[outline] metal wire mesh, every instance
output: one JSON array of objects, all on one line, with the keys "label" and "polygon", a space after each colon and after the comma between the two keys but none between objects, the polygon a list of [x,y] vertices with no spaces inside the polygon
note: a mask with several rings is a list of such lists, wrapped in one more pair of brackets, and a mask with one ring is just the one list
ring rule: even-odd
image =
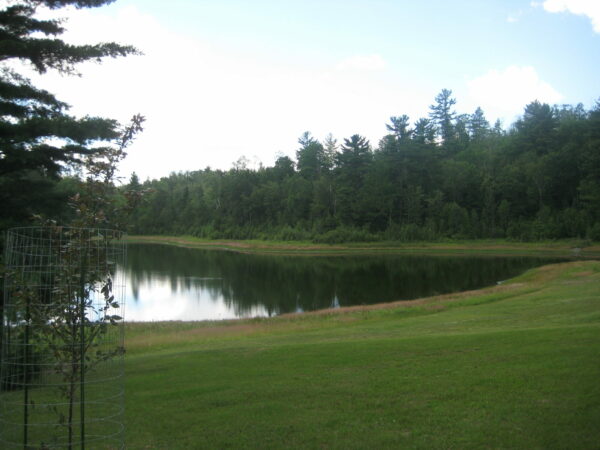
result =
[{"label": "metal wire mesh", "polygon": [[121,233],[113,230],[54,227],[14,228],[7,233],[5,251],[6,273],[4,287],[4,302],[0,334],[2,338],[0,377],[0,448],[124,448],[124,285],[115,268],[125,262],[126,250]]}]

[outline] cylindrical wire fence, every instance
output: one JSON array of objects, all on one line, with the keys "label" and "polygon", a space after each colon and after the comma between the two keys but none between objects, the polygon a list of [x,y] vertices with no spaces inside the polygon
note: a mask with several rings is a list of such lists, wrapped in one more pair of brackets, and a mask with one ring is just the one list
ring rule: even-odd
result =
[{"label": "cylindrical wire fence", "polygon": [[122,233],[110,230],[50,226],[12,229],[6,234],[5,257],[5,274],[1,328],[0,403],[0,448],[124,448],[124,284],[116,269],[124,263],[126,251]]}]

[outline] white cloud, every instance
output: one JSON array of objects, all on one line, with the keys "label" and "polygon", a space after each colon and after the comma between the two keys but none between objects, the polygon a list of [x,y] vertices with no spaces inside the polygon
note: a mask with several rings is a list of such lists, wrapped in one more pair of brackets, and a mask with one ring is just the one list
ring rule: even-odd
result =
[{"label": "white cloud", "polygon": [[507,18],[507,22],[511,23],[515,23],[519,21],[521,18],[523,14],[523,12],[522,10],[518,10],[517,12],[510,14]]},{"label": "white cloud", "polygon": [[279,61],[269,61],[233,50],[224,51],[211,43],[167,29],[159,20],[133,7],[61,11],[59,16],[68,16],[67,31],[62,38],[71,43],[94,43],[109,40],[138,47],[145,55],[105,60],[102,64],[88,63],[77,66],[83,77],[69,77],[50,72],[43,75],[29,74],[35,85],[46,89],[73,106],[71,113],[78,115],[99,115],[125,122],[138,111],[147,117],[144,131],[130,148],[129,155],[121,164],[121,173],[126,177],[135,170],[141,178],[166,176],[172,171],[198,170],[207,167],[227,169],[242,156],[253,157],[270,166],[279,152],[293,156],[298,145],[297,138],[307,129],[319,139],[331,132],[340,141],[355,133],[364,134],[374,145],[385,132],[385,123],[397,110],[399,103],[408,114],[420,101],[414,89],[403,92],[391,90],[377,77],[387,62],[378,54],[353,56],[334,67],[314,64],[302,70]]},{"label": "white cloud", "polygon": [[342,71],[380,71],[387,68],[387,63],[381,55],[377,54],[371,54],[369,55],[355,55],[341,61],[336,65],[336,69]]},{"label": "white cloud", "polygon": [[548,83],[540,79],[534,68],[529,66],[522,67],[518,66],[510,66],[502,71],[492,70],[481,76],[467,82],[467,98],[465,102],[472,108],[480,105],[490,119],[500,118],[506,126],[511,124],[517,116],[521,114],[525,106],[532,101],[536,100],[553,104],[561,101],[563,96]]},{"label": "white cloud", "polygon": [[140,112],[147,117],[146,129],[137,140],[121,167],[125,173],[136,171],[143,176],[166,175],[170,171],[188,168],[185,164],[186,154],[192,150],[191,139],[183,130],[200,131],[199,123],[202,119],[202,114],[195,114],[199,104],[204,105],[213,90],[209,82],[203,82],[206,78],[208,59],[214,64],[215,60],[210,47],[171,32],[162,27],[158,21],[132,7],[125,7],[113,13],[89,10],[45,11],[44,16],[68,17],[65,27],[67,31],[62,37],[65,41],[76,44],[103,42],[109,38],[113,41],[138,47],[145,55],[103,60],[102,64],[87,62],[76,67],[82,77],[63,76],[52,71],[41,75],[33,73],[29,75],[37,86],[43,87],[56,94],[58,98],[72,105],[71,113],[79,116],[88,114],[114,118],[125,124],[133,114]]},{"label": "white cloud", "polygon": [[[545,0],[542,4],[543,8],[548,12],[552,13],[567,12],[577,15],[582,15],[586,16],[591,20],[593,28],[596,33],[600,33],[600,0]],[[539,3],[533,2],[532,6],[539,6]]]}]

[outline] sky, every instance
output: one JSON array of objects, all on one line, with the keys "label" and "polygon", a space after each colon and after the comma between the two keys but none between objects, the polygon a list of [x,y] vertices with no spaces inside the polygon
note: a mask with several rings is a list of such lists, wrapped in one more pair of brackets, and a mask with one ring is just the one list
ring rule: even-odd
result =
[{"label": "sky", "polygon": [[499,118],[507,129],[531,101],[573,105],[580,103],[590,109],[600,97],[600,0],[452,0],[252,0],[120,0],[100,8],[42,13],[67,18],[64,40],[76,44],[112,41],[137,46],[144,54],[78,66],[81,77],[28,73],[35,85],[49,90],[71,105],[71,114],[110,117],[125,123],[137,112],[146,117],[145,130],[130,148],[128,158],[121,163],[120,174],[126,182],[133,171],[142,179],[166,177],[171,173],[209,168],[226,170],[243,157],[248,168],[271,165],[282,154],[294,158],[300,136],[305,130],[321,141],[330,133],[340,142],[356,133],[367,137],[374,148],[385,134],[389,117],[407,114],[413,122],[427,115],[436,95],[444,88],[453,90],[457,113],[471,114],[479,105],[492,124]]}]

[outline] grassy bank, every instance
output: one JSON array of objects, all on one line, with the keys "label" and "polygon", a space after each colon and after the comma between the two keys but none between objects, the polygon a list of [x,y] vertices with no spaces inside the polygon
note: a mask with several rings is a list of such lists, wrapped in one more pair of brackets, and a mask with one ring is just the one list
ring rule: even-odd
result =
[{"label": "grassy bank", "polygon": [[600,244],[579,240],[571,240],[540,242],[514,242],[503,240],[489,240],[426,242],[412,242],[408,243],[394,242],[355,243],[332,245],[315,243],[306,241],[218,240],[210,240],[187,236],[128,236],[128,242],[135,243],[157,243],[195,248],[222,249],[245,252],[260,253],[315,254],[368,253],[405,253],[450,254],[454,255],[467,254],[514,255],[548,256],[595,258],[600,258]]},{"label": "grassy bank", "polygon": [[127,390],[128,448],[482,448],[597,448],[600,432],[600,261],[578,261],[538,268],[500,286],[472,292],[423,299],[400,305],[353,308],[263,319],[210,323],[149,323],[127,324]]}]

